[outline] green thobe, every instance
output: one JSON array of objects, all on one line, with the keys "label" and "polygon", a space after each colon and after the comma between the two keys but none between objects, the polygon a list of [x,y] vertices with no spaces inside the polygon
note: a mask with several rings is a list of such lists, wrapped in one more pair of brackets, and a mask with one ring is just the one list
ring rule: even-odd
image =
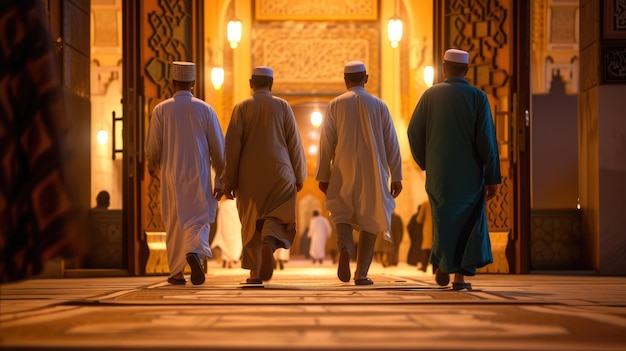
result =
[{"label": "green thobe", "polygon": [[484,189],[485,184],[499,184],[501,180],[498,146],[488,98],[484,92],[470,85],[467,79],[453,76],[427,90],[416,107],[408,127],[408,137],[413,157],[422,170],[426,170],[426,189],[432,209],[434,232],[431,260],[432,264],[445,273],[461,273],[465,275],[475,275],[476,269],[493,262],[487,222]]}]

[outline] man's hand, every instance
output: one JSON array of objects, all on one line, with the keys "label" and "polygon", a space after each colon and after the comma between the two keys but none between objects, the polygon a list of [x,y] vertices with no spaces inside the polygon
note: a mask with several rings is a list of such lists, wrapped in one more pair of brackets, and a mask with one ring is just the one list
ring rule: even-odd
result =
[{"label": "man's hand", "polygon": [[329,183],[327,182],[319,182],[319,184],[318,186],[321,191],[325,194],[326,194],[328,187]]},{"label": "man's hand", "polygon": [[485,194],[486,200],[489,200],[496,196],[498,185],[499,184],[493,184],[491,185],[485,185]]},{"label": "man's hand", "polygon": [[234,199],[236,196],[236,189],[234,189],[227,185],[225,185],[224,190],[224,195],[225,195],[227,199]]},{"label": "man's hand", "polygon": [[219,201],[224,195],[224,189],[220,188],[215,188],[213,192],[213,195],[215,199]]},{"label": "man's hand", "polygon": [[394,199],[395,198],[401,193],[401,192],[403,188],[402,185],[401,181],[396,181],[391,183],[390,192]]}]

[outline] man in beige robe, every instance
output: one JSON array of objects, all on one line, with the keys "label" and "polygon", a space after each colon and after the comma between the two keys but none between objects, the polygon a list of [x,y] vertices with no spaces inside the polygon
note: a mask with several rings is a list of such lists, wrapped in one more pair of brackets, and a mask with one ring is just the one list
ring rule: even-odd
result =
[{"label": "man in beige robe", "polygon": [[292,109],[285,100],[272,95],[273,73],[272,68],[261,66],[253,69],[250,85],[253,95],[239,103],[234,107],[226,135],[225,169],[221,176],[227,198],[237,198],[237,206],[242,225],[242,239],[243,243],[242,268],[250,270],[250,276],[247,282],[253,284],[259,284],[272,278],[274,265],[273,252],[278,248],[290,248],[296,235],[296,193],[301,190],[306,176],[306,159],[300,136]]},{"label": "man in beige robe", "polygon": [[350,261],[354,248],[353,229],[360,231],[357,257],[357,265],[354,278],[356,285],[369,285],[373,283],[367,276],[374,253],[374,246],[377,233],[389,232],[392,213],[395,207],[395,199],[402,191],[402,166],[398,140],[389,110],[383,101],[367,92],[364,87],[368,79],[365,66],[361,61],[351,61],[344,66],[344,81],[348,91],[332,100],[328,106],[321,130],[318,167],[316,176],[320,190],[326,194],[326,207],[330,213],[330,219],[337,228],[339,253],[338,278],[345,283],[351,279]]}]

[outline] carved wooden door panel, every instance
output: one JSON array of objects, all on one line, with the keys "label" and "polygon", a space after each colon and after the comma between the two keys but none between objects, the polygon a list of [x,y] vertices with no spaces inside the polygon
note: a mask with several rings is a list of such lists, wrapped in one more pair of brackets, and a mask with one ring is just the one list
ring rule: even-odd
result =
[{"label": "carved wooden door panel", "polygon": [[[149,1],[123,1],[123,32],[124,37],[123,68],[124,150],[124,223],[129,241],[129,273],[136,275],[165,272],[155,271],[154,266],[146,267],[150,253],[148,249],[149,239],[147,233],[164,233],[164,227],[161,220],[160,187],[159,181],[150,177],[145,170],[143,147],[151,113],[156,104],[173,95],[172,85],[168,78],[170,63],[174,61],[193,61],[197,63],[203,63],[203,0]],[[203,80],[197,79],[193,95],[203,98],[204,92]],[[196,64],[196,77],[204,77],[203,64]],[[162,262],[162,267],[167,267],[167,262]],[[157,243],[157,247],[165,246]]]},{"label": "carved wooden door panel", "polygon": [[471,84],[485,91],[490,101],[500,149],[501,169],[503,180],[497,196],[487,204],[489,225],[494,253],[494,264],[487,267],[482,271],[526,273],[528,268],[529,214],[530,210],[528,130],[529,82],[528,61],[529,49],[529,2],[521,0],[446,0],[435,2],[436,43],[435,62],[441,62],[444,51],[449,48],[459,48],[470,52],[470,69],[467,77]]}]

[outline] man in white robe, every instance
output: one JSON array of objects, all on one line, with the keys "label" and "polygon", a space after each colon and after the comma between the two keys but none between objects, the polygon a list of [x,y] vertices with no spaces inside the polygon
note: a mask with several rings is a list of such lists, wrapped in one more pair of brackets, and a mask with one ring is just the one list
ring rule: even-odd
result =
[{"label": "man in white robe", "polygon": [[[320,190],[326,194],[326,206],[330,213],[330,219],[337,229],[339,253],[338,278],[346,283],[351,278],[350,261],[354,248],[353,229],[360,231],[357,258],[357,265],[354,278],[356,285],[369,285],[373,283],[367,276],[374,252],[376,233],[388,232],[390,228],[391,215],[395,207],[395,199],[402,190],[402,173],[400,152],[396,133],[389,110],[383,101],[367,92],[364,87],[368,79],[365,66],[361,61],[351,61],[344,66],[344,80],[348,91],[332,100],[328,106],[321,129],[318,166],[316,179],[319,183]],[[391,185],[388,181],[391,172]]]},{"label": "man in white robe", "polygon": [[175,92],[173,96],[155,106],[150,122],[145,148],[148,170],[151,176],[160,177],[161,191],[161,213],[166,231],[166,246],[170,276],[167,281],[173,284],[186,284],[183,271],[186,264],[190,264],[192,284],[197,285],[204,283],[205,275],[200,259],[213,256],[209,247],[209,226],[215,219],[217,200],[223,196],[222,184],[215,180],[215,192],[212,188],[211,175],[211,166],[218,175],[223,170],[224,138],[214,109],[203,101],[194,97],[191,92],[195,79],[195,64],[188,62],[174,62],[171,67],[171,78]]},{"label": "man in white robe", "polygon": [[229,199],[223,199],[218,206],[215,236],[211,244],[212,249],[219,247],[221,251],[222,258],[225,267],[231,268],[233,263],[240,260],[242,249],[241,231],[242,227],[238,214],[235,200]]},{"label": "man in white robe", "polygon": [[313,216],[310,221],[309,228],[307,235],[311,239],[310,243],[309,254],[314,263],[318,262],[322,264],[326,254],[326,246],[327,240],[332,234],[332,226],[327,218],[319,215],[319,211],[313,211]]},{"label": "man in white robe", "polygon": [[296,232],[296,202],[297,192],[301,190],[306,176],[306,160],[300,136],[292,109],[285,100],[272,95],[273,71],[268,67],[260,66],[253,69],[250,85],[253,95],[239,103],[234,107],[226,135],[225,169],[221,177],[227,198],[236,198],[238,210],[242,225],[242,238],[243,244],[242,267],[251,271],[247,283],[258,284],[271,279],[274,267],[273,252],[278,248],[291,248]]}]

